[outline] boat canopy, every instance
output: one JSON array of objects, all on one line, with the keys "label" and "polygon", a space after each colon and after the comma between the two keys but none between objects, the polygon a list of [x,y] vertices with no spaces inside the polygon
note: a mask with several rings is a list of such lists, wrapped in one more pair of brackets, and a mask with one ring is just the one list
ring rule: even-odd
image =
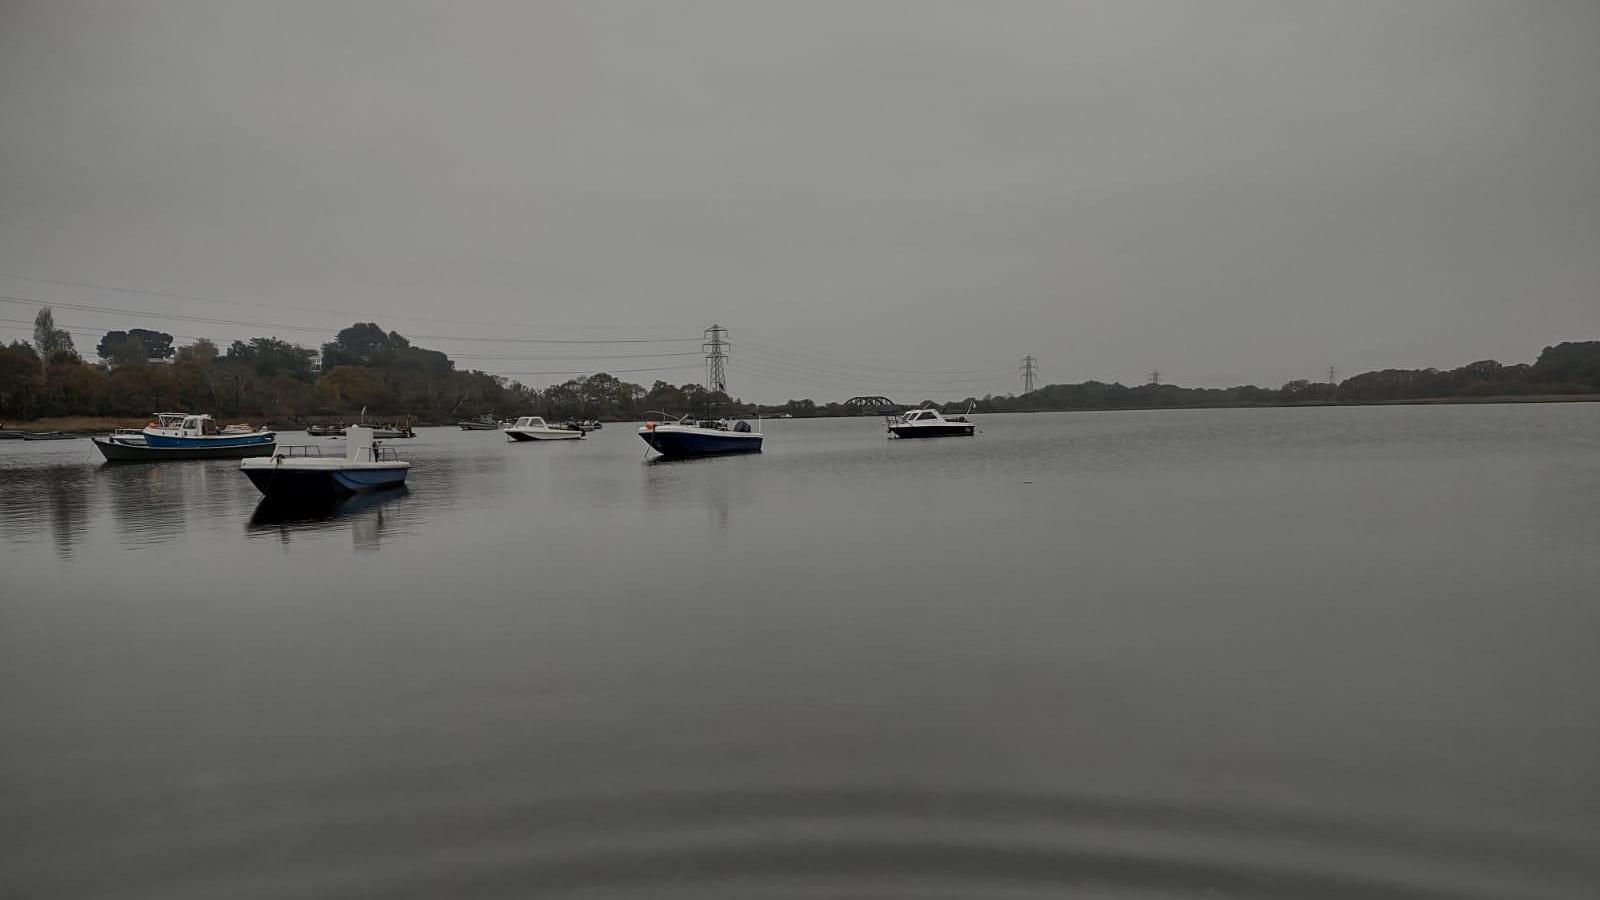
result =
[{"label": "boat canopy", "polygon": [[534,416],[525,416],[517,419],[513,427],[546,427],[546,423],[542,417]]}]

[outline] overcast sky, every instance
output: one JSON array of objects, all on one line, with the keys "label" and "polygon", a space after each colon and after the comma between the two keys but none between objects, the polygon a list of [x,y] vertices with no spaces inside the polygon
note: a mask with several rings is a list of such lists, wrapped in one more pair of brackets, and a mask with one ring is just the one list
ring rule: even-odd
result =
[{"label": "overcast sky", "polygon": [[[1453,366],[1483,358],[1528,362],[1549,342],[1600,338],[1600,3],[1443,0],[1032,3],[806,2],[101,2],[0,0],[0,293],[9,297],[298,327],[273,329],[58,308],[58,321],[86,329],[141,326],[224,340],[266,333],[314,345],[357,316],[409,334],[602,340],[694,337],[715,320],[732,330],[731,393],[757,401],[883,393],[900,400],[1016,391],[1018,358],[1035,354],[1045,382],[1162,380],[1191,385],[1270,384],[1389,366]],[[536,344],[418,339],[492,372],[695,366],[695,344]],[[1,336],[24,337],[34,306],[0,302]],[[697,368],[621,377],[699,381]],[[15,277],[209,298],[184,300]]]}]

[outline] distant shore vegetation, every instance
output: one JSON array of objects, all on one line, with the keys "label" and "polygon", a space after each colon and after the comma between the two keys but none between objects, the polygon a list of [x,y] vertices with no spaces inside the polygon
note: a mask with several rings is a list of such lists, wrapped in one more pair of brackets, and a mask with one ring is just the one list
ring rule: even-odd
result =
[{"label": "distant shore vegetation", "polygon": [[[175,348],[172,335],[147,329],[111,330],[95,345],[95,361],[86,360],[46,307],[35,319],[34,340],[0,346],[0,419],[15,421],[57,417],[143,417],[159,410],[207,411],[219,416],[287,423],[368,416],[443,423],[483,416],[541,415],[550,418],[638,419],[655,412],[682,413],[712,408],[720,412],[805,417],[873,414],[870,406],[800,399],[758,407],[721,394],[708,396],[699,384],[634,384],[601,371],[538,390],[503,376],[459,368],[445,353],[416,346],[400,334],[373,323],[354,323],[318,349],[270,337],[234,341],[225,348],[205,339]],[[959,398],[897,398],[904,402],[980,412],[1000,412],[1393,403],[1548,397],[1579,399],[1600,395],[1600,341],[1565,342],[1545,348],[1534,363],[1505,365],[1488,359],[1452,369],[1390,369],[1366,372],[1335,383],[1298,380],[1277,387],[1194,388],[1168,384],[1127,385],[1094,381],[1046,385],[1028,393]]]}]

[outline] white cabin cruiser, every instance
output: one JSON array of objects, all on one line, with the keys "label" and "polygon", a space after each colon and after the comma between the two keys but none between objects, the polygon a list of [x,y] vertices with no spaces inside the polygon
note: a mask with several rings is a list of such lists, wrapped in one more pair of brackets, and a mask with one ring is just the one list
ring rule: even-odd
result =
[{"label": "white cabin cruiser", "polygon": [[567,440],[583,438],[584,432],[574,429],[550,425],[540,416],[524,416],[502,429],[510,440],[519,441]]},{"label": "white cabin cruiser", "polygon": [[951,436],[972,436],[975,432],[976,425],[963,416],[944,417],[937,409],[926,408],[913,410],[888,421],[887,431],[901,438],[917,438]]}]

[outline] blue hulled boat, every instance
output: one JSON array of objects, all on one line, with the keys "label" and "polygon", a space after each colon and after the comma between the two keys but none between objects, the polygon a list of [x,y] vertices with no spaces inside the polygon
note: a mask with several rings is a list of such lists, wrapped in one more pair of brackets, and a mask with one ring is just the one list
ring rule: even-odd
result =
[{"label": "blue hulled boat", "polygon": [[762,448],[763,435],[746,421],[708,420],[691,421],[686,417],[673,423],[646,422],[639,430],[640,437],[653,449],[665,457],[674,458],[703,456],[750,452],[759,452]]},{"label": "blue hulled boat", "polygon": [[220,430],[212,416],[203,414],[159,413],[158,421],[143,429],[145,445],[153,449],[236,448],[275,444],[276,433],[265,429],[251,431],[234,426]]},{"label": "blue hulled boat", "polygon": [[276,447],[276,433],[265,429],[252,430],[247,426],[237,425],[219,429],[211,416],[180,413],[159,413],[156,420],[136,435],[120,431],[107,438],[93,437],[93,443],[109,462],[132,462],[240,458],[271,455]]}]

